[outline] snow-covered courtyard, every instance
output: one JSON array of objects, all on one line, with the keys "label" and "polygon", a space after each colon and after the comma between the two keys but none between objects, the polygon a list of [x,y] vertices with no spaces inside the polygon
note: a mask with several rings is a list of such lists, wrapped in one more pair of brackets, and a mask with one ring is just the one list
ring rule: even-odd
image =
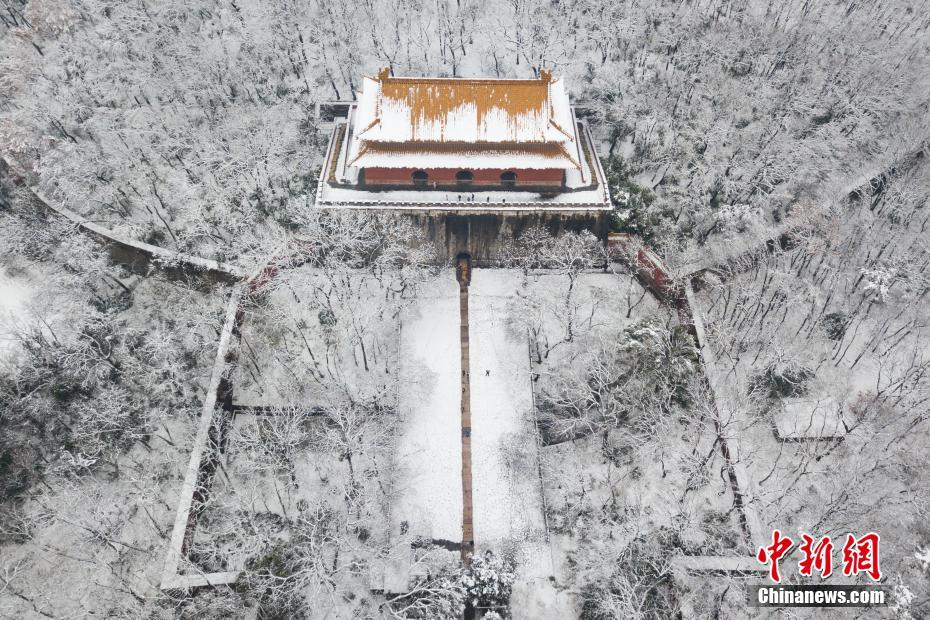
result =
[{"label": "snow-covered courtyard", "polygon": [[[473,493],[475,537],[479,548],[506,540],[536,539],[542,535],[544,527],[532,417],[532,395],[525,333],[509,322],[507,307],[520,280],[517,272],[476,270],[470,289],[470,312]],[[406,521],[412,533],[435,539],[454,541],[462,539],[461,447],[459,327],[458,288],[450,273],[408,313],[402,328],[403,389],[399,403],[403,419],[398,447],[398,460],[404,482],[396,512],[398,521]]]},{"label": "snow-covered courtyard", "polygon": [[405,315],[401,330],[402,381],[406,387],[400,393],[399,409],[402,419],[397,448],[401,482],[399,499],[395,508],[397,524],[406,521],[412,534],[434,539],[461,541],[462,531],[461,440],[460,419],[460,373],[458,287],[450,272],[447,277],[438,278],[434,288],[425,294]]},{"label": "snow-covered courtyard", "polygon": [[470,288],[470,324],[474,525],[477,546],[508,539],[526,539],[541,536],[544,529],[532,416],[532,398],[526,333],[510,321],[507,307],[519,283],[519,274],[512,270],[475,270]]}]

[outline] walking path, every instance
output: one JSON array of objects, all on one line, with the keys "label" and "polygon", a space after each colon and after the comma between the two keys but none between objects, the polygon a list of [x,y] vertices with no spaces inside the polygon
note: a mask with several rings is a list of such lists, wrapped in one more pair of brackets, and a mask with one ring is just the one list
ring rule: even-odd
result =
[{"label": "walking path", "polygon": [[469,304],[468,291],[470,275],[470,265],[466,264],[456,272],[459,283],[461,385],[461,425],[462,465],[461,470],[462,484],[463,522],[461,555],[464,563],[468,565],[475,546],[473,523],[471,436],[470,356],[469,339]]},{"label": "walking path", "polygon": [[86,233],[93,239],[107,245],[114,260],[125,264],[136,265],[150,264],[176,277],[184,277],[194,274],[205,274],[216,281],[233,283],[248,279],[250,274],[236,266],[201,257],[167,249],[127,237],[74,212],[47,197],[36,187],[28,184],[21,167],[8,157],[0,154],[0,175],[9,174],[15,185],[26,185],[26,190],[39,206],[74,224],[78,229]]}]

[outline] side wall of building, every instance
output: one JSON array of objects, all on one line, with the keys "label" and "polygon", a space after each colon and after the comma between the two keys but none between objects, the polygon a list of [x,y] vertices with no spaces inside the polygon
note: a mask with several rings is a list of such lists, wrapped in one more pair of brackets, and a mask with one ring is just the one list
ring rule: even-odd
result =
[{"label": "side wall of building", "polygon": [[[363,177],[365,186],[413,186],[412,175],[416,170],[412,168],[379,168],[373,167],[364,169]],[[511,169],[516,175],[515,187],[561,187],[564,181],[564,171],[560,169]],[[425,189],[431,189],[434,184],[440,187],[457,186],[456,175],[460,169],[450,169],[437,168],[424,170],[428,176]],[[472,187],[502,187],[501,174],[506,170],[500,169],[478,169],[469,171],[473,174]]]},{"label": "side wall of building", "polygon": [[459,254],[467,252],[478,265],[495,265],[499,263],[501,251],[507,244],[521,236],[527,229],[538,226],[545,227],[553,236],[568,232],[590,231],[605,244],[609,227],[607,213],[596,211],[572,212],[568,211],[558,212],[547,211],[502,213],[458,214],[437,212],[407,212],[405,216],[411,218],[423,231],[427,241],[436,247],[439,262],[452,259]]}]

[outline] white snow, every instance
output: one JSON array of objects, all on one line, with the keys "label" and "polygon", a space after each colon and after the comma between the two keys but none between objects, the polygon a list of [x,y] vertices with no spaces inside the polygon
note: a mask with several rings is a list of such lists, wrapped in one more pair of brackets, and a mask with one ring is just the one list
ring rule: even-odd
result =
[{"label": "white snow", "polygon": [[831,397],[824,397],[819,399],[807,398],[785,398],[773,414],[775,424],[779,437],[783,439],[819,439],[842,438],[847,432],[846,424],[843,414],[841,405]]},{"label": "white snow", "polygon": [[[466,143],[525,142],[572,143],[575,139],[569,100],[562,79],[548,84],[540,80],[451,79],[429,78],[390,78],[388,84],[401,86],[403,97],[385,96],[380,80],[365,78],[355,118],[359,140],[397,143],[412,142],[462,142]],[[478,100],[509,101],[508,86],[519,82],[522,93],[528,88],[537,88],[541,105],[514,115],[502,105],[483,109]],[[422,114],[422,108],[452,91],[462,104],[447,110],[441,118],[429,118]],[[360,145],[356,141],[354,154]]]},{"label": "white snow", "polygon": [[536,538],[544,531],[532,413],[532,400],[526,334],[509,330],[507,304],[517,287],[520,276],[516,271],[474,270],[469,294],[471,371],[473,494],[475,539],[478,545],[487,545],[500,540]]},{"label": "white snow", "polygon": [[[478,211],[482,208],[492,211],[536,211],[576,209],[607,211],[613,208],[603,171],[596,157],[593,168],[581,151],[579,142],[575,145],[566,145],[567,152],[573,157],[579,157],[581,168],[565,168],[567,191],[562,190],[553,195],[536,192],[507,190],[445,191],[404,189],[390,190],[371,190],[354,186],[358,182],[361,159],[350,166],[358,151],[358,140],[354,133],[360,113],[355,109],[353,125],[338,126],[333,132],[345,130],[346,139],[341,149],[329,148],[322,170],[334,169],[334,176],[341,183],[348,183],[353,187],[339,187],[330,184],[328,175],[321,175],[316,189],[316,204],[321,207],[399,209],[408,210],[465,208],[469,211]],[[407,153],[394,155],[390,166],[375,149],[364,155],[364,165],[412,168],[450,167],[489,168],[559,168],[559,165],[542,163],[543,157],[519,153],[519,163],[501,161],[507,157],[487,152],[476,154],[464,153],[453,157],[444,153],[433,153],[424,147],[423,153]],[[579,139],[586,141],[588,149],[594,154],[594,145],[589,131],[583,123]],[[354,144],[351,149],[345,148],[348,143]]]},{"label": "white snow", "polygon": [[[492,547],[503,540],[542,540],[544,529],[533,422],[526,335],[510,331],[506,305],[521,281],[518,271],[475,270],[469,294],[472,443],[472,478],[475,538],[479,547]],[[411,533],[446,540],[460,540],[462,508],[461,490],[460,365],[458,287],[451,273],[437,280],[437,288],[408,312],[403,322],[401,350],[404,391],[401,395],[400,412],[403,417],[398,448],[402,487],[394,521],[408,521]]]},{"label": "white snow", "polygon": [[462,519],[460,377],[460,366],[458,286],[451,271],[437,280],[436,287],[405,315],[402,326],[401,350],[403,386],[399,408],[403,418],[398,441],[398,463],[401,473],[400,497],[395,507],[395,522],[408,521],[410,534],[459,542],[462,537]]},{"label": "white snow", "polygon": [[535,620],[541,618],[577,618],[579,614],[573,603],[573,594],[563,589],[558,589],[552,579],[556,574],[550,545],[544,542],[522,544],[516,557],[518,565],[510,601],[513,620]]},{"label": "white snow", "polygon": [[31,296],[30,289],[20,281],[9,276],[0,269],[0,358],[5,357],[14,346],[14,339],[13,335],[16,325],[21,324],[26,318],[27,303]]},{"label": "white snow", "polygon": [[365,132],[378,116],[378,107],[380,96],[380,81],[366,75],[363,79],[362,90],[357,94],[357,103],[354,109],[354,114],[353,118],[355,122],[356,133]]},{"label": "white snow", "polygon": [[447,209],[452,208],[479,211],[486,208],[495,211],[520,210],[580,210],[605,211],[613,209],[601,186],[594,189],[574,192],[563,192],[550,197],[542,197],[539,193],[518,191],[452,191],[404,190],[373,191],[335,187],[321,181],[317,203],[319,207],[395,209]]},{"label": "white snow", "polygon": [[515,271],[475,269],[469,293],[472,419],[472,473],[475,540],[478,551],[490,548],[500,552],[502,547],[515,552],[518,568],[511,601],[514,619],[575,616],[569,595],[556,590],[551,580],[555,572],[550,545],[546,542],[534,425],[527,338],[522,330],[511,328],[508,307],[521,283],[521,274]]},{"label": "white snow", "polygon": [[564,154],[554,155],[515,148],[510,150],[457,151],[439,150],[433,147],[425,147],[415,152],[398,153],[394,151],[380,151],[375,147],[350,160],[353,167],[420,168],[461,169],[508,169],[518,165],[520,169],[552,169],[577,170],[578,164]]}]

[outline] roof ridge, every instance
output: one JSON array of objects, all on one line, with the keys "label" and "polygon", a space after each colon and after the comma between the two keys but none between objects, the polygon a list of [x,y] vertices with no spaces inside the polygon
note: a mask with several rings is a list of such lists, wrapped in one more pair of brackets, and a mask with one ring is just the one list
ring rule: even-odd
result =
[{"label": "roof ridge", "polygon": [[569,153],[563,144],[558,144],[559,148],[566,158],[574,164],[579,171],[583,171],[580,162],[576,161],[574,157]]}]

